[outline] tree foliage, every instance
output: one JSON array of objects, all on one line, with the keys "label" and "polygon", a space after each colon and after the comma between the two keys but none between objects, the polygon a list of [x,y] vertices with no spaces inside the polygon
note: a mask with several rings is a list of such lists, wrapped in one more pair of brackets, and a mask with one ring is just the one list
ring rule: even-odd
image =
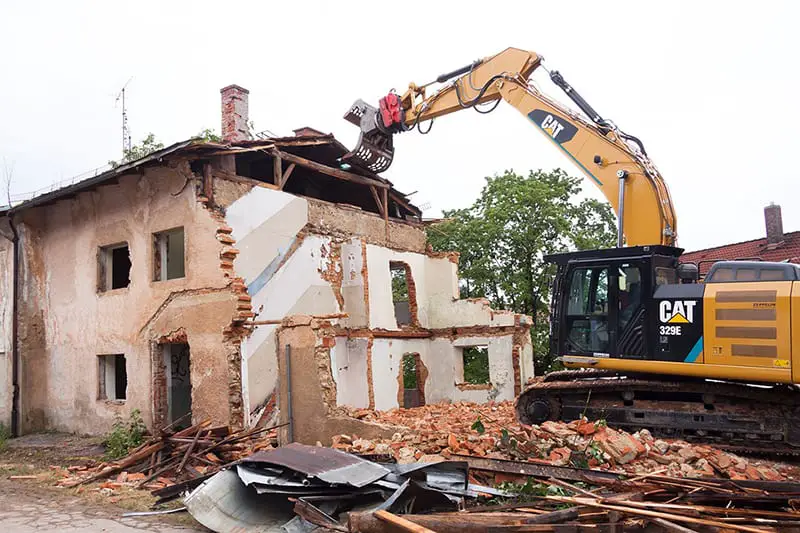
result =
[{"label": "tree foliage", "polygon": [[205,128],[198,133],[194,138],[208,142],[212,142],[221,143],[222,139],[220,135],[217,135],[214,129],[210,128]]},{"label": "tree foliage", "polygon": [[438,251],[456,250],[460,253],[459,268],[461,297],[487,297],[494,307],[531,315],[534,319],[532,334],[535,353],[534,360],[537,375],[550,370],[554,363],[548,348],[548,315],[550,287],[554,272],[553,266],[544,262],[543,255],[564,251],[610,247],[615,242],[615,217],[609,205],[592,199],[577,200],[581,179],[570,176],[560,168],[549,171],[532,171],[526,176],[507,171],[501,175],[487,178],[479,198],[468,208],[445,211],[443,222],[429,227],[428,236],[432,247]]},{"label": "tree foliage", "polygon": [[109,164],[113,169],[123,164],[135,161],[164,148],[164,144],[156,139],[153,133],[149,133],[140,143],[131,146],[131,148],[124,151],[122,161],[109,161]]}]

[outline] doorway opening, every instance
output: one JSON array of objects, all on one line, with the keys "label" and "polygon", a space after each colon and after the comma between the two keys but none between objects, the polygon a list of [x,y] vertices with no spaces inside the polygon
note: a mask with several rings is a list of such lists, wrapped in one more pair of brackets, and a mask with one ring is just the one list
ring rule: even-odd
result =
[{"label": "doorway opening", "polygon": [[192,391],[190,365],[190,351],[188,343],[169,343],[162,346],[163,367],[165,371],[166,399],[166,423],[170,424],[176,421],[180,421],[175,427],[179,428],[188,427],[192,424],[191,416],[185,416],[192,412]]},{"label": "doorway opening", "polygon": [[408,408],[417,407],[425,405],[424,387],[424,383],[427,376],[427,370],[424,366],[418,353],[405,353],[402,359],[402,383],[403,387],[402,408]]}]

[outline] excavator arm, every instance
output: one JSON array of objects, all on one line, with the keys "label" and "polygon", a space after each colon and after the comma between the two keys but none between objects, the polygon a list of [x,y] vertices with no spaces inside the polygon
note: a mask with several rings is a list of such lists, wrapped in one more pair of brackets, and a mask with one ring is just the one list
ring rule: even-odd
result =
[{"label": "excavator arm", "polygon": [[[528,81],[535,69],[542,67],[542,57],[533,52],[509,48],[498,54],[475,62],[455,71],[439,76],[436,81],[422,86],[411,84],[402,96],[392,93],[381,99],[378,109],[359,99],[344,117],[362,129],[358,146],[343,158],[344,162],[376,172],[386,171],[394,156],[392,135],[417,128],[424,132],[423,123],[454,112],[470,108],[486,113],[479,105],[504,100],[526,117],[579,167],[590,181],[601,190],[617,214],[619,223],[618,245],[676,245],[677,221],[667,186],[639,140],[623,132],[611,122],[604,119],[555,71],[549,72],[551,80],[562,89],[586,116],[581,115],[546,96]],[[427,89],[435,83],[443,84],[428,96]]]}]

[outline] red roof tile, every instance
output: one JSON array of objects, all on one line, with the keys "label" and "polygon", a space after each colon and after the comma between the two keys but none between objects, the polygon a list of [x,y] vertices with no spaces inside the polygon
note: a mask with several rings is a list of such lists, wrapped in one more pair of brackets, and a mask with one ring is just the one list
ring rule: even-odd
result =
[{"label": "red roof tile", "polygon": [[780,262],[786,261],[800,264],[800,231],[784,233],[784,241],[776,247],[768,247],[766,238],[762,238],[684,253],[680,258],[682,262],[689,262],[700,263],[701,274],[705,274],[712,265],[712,261],[721,260],[752,259]]}]

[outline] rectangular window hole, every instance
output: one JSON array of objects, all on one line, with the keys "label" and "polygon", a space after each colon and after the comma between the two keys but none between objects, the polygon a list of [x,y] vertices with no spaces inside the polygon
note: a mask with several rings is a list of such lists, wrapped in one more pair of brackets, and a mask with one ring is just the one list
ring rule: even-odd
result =
[{"label": "rectangular window hole", "polygon": [[128,287],[130,283],[131,260],[129,247],[127,243],[120,243],[109,246],[101,247],[98,253],[98,288],[100,292]]},{"label": "rectangular window hole", "polygon": [[125,356],[121,354],[114,354],[110,355],[98,355],[98,399],[104,400],[123,401],[127,399],[127,373]]},{"label": "rectangular window hole", "polygon": [[185,259],[184,228],[180,227],[169,230],[153,234],[154,255],[153,276],[153,281],[163,281],[172,279],[183,278],[185,275]]},{"label": "rectangular window hole", "polygon": [[490,383],[488,346],[474,346],[463,348],[462,354],[463,362],[463,382],[469,384],[483,385]]},{"label": "rectangular window hole", "polygon": [[643,412],[634,412],[634,418],[639,419],[644,419],[645,417],[645,413]]},{"label": "rectangular window hole", "polygon": [[411,313],[409,293],[408,274],[409,267],[406,263],[391,261],[389,265],[391,280],[392,298],[395,316],[398,326],[407,325],[411,325]]}]

